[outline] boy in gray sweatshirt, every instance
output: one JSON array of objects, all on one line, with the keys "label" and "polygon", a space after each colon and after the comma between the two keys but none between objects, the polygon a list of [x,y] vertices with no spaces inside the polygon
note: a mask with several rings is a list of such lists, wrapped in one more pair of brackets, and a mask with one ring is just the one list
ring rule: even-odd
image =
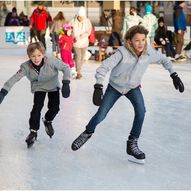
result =
[{"label": "boy in gray sweatshirt", "polygon": [[[152,47],[147,45],[146,41],[148,32],[143,26],[136,25],[130,28],[127,32],[125,38],[126,41],[125,45],[119,48],[118,51],[107,59],[103,61],[96,71],[95,77],[96,79],[96,83],[94,86],[93,103],[99,107],[99,109],[86,126],[86,130],[72,143],[72,150],[77,150],[91,137],[94,132],[97,125],[102,121],[103,121],[107,114],[115,103],[120,97],[124,95],[132,104],[134,108],[135,113],[133,125],[127,142],[127,152],[129,160],[140,163],[145,163],[145,153],[141,151],[138,147],[138,139],[140,135],[145,115],[145,109],[144,100],[141,92],[140,87],[141,80],[147,68],[150,63],[157,63],[162,64],[165,69],[168,70],[173,81],[175,88],[182,92],[184,91],[184,86],[177,73],[173,69],[171,61],[164,55],[157,51]],[[103,82],[106,75],[109,71],[111,71],[108,85],[104,95],[102,90],[103,88]]]},{"label": "boy in gray sweatshirt", "polygon": [[3,87],[0,92],[0,105],[4,98],[16,82],[20,80],[22,77],[26,76],[31,84],[31,92],[34,93],[34,101],[32,110],[30,116],[29,123],[30,129],[30,133],[26,139],[26,141],[28,148],[32,146],[37,137],[37,131],[39,130],[40,124],[41,111],[43,107],[46,94],[48,95],[48,109],[43,120],[45,127],[46,132],[51,138],[54,134],[54,130],[52,126],[52,122],[56,115],[59,111],[60,100],[59,93],[60,85],[58,79],[58,71],[63,71],[62,92],[62,96],[65,98],[69,97],[70,93],[70,86],[69,86],[71,74],[70,73],[70,69],[68,65],[63,63],[62,61],[54,57],[49,58],[45,56],[45,48],[41,42],[30,43],[27,49],[27,53],[29,58],[26,62],[22,63],[19,70],[7,81],[5,83]]}]

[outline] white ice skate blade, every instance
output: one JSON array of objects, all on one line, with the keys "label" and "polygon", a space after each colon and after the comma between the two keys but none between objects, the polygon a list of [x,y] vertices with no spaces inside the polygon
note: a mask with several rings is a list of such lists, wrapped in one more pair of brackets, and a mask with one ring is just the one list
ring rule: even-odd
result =
[{"label": "white ice skate blade", "polygon": [[145,160],[143,159],[136,159],[135,157],[128,155],[128,160],[131,162],[139,164],[143,164],[141,165],[145,164]]}]

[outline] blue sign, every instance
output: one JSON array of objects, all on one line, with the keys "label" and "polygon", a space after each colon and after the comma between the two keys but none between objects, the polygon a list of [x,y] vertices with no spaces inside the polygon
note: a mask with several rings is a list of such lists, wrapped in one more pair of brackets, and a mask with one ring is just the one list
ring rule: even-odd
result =
[{"label": "blue sign", "polygon": [[5,41],[11,43],[16,44],[20,43],[24,43],[26,40],[26,36],[25,32],[21,31],[22,32],[6,32],[5,35],[6,33],[6,37]]}]

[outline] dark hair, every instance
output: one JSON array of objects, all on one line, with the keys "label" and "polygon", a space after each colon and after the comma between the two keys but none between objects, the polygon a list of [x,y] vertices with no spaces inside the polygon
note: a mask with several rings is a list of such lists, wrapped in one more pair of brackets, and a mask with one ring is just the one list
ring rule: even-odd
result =
[{"label": "dark hair", "polygon": [[158,24],[161,22],[165,23],[164,20],[163,16],[162,18],[161,16],[158,20]]},{"label": "dark hair", "polygon": [[17,12],[17,11],[16,7],[14,7],[12,8],[12,12],[18,13]]},{"label": "dark hair", "polygon": [[132,27],[126,32],[125,39],[126,40],[131,40],[134,36],[134,35],[138,33],[141,34],[145,34],[146,37],[148,33],[148,30],[144,27],[140,25],[136,25]]},{"label": "dark hair", "polygon": [[135,7],[131,7],[129,11],[130,16],[131,15],[134,15],[134,11],[135,13],[137,11]]},{"label": "dark hair", "polygon": [[176,1],[176,5],[179,5],[185,2],[186,1]]},{"label": "dark hair", "polygon": [[53,20],[55,21],[62,20],[66,20],[64,16],[64,13],[61,11],[60,10],[56,16],[55,16]]}]

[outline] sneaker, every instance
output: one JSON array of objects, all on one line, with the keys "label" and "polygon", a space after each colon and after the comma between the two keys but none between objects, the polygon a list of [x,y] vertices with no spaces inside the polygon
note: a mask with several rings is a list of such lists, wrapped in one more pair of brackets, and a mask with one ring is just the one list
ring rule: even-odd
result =
[{"label": "sneaker", "polygon": [[54,130],[52,125],[52,121],[47,121],[46,119],[42,118],[45,128],[45,130],[47,134],[47,136],[48,134],[51,139],[54,134]]},{"label": "sneaker", "polygon": [[77,73],[75,69],[75,67],[71,68],[72,79],[73,78],[74,80],[77,76]]},{"label": "sneaker", "polygon": [[186,61],[186,56],[182,55],[178,56],[180,57],[175,58],[176,61],[180,61],[181,62]]},{"label": "sneaker", "polygon": [[30,148],[34,143],[37,138],[37,131],[32,129],[30,129],[30,132],[25,141],[27,143],[27,147]]},{"label": "sneaker", "polygon": [[168,56],[168,58],[172,61],[176,61],[176,59],[172,57]]},{"label": "sneaker", "polygon": [[79,73],[77,73],[76,78],[77,79],[81,79],[82,77],[83,76]]},{"label": "sneaker", "polygon": [[75,151],[79,149],[79,148],[85,144],[92,135],[94,133],[90,133],[90,134],[85,131],[79,135],[79,137],[74,140],[71,147],[73,151]]},{"label": "sneaker", "polygon": [[129,161],[141,164],[144,164],[145,163],[144,158],[145,160],[145,155],[138,147],[138,143],[137,145],[138,139],[136,138],[129,138],[129,140],[127,142],[127,147],[126,151],[129,156]]}]

